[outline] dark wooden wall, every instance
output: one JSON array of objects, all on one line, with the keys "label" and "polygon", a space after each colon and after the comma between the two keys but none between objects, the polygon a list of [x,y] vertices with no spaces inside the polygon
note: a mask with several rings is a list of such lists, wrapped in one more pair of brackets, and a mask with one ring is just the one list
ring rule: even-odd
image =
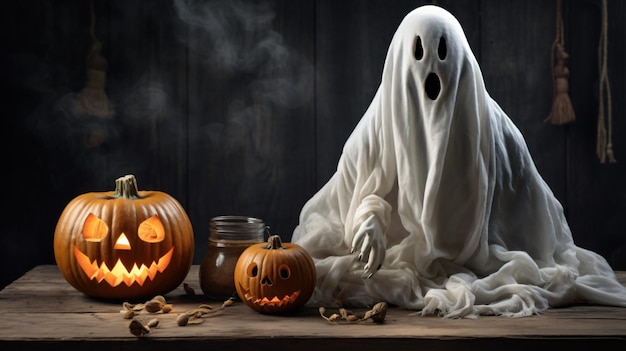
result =
[{"label": "dark wooden wall", "polygon": [[[0,287],[37,264],[54,263],[52,240],[57,218],[70,199],[85,192],[112,190],[115,178],[130,173],[137,175],[140,189],[165,191],[183,203],[193,223],[196,240],[195,264],[200,262],[206,251],[209,219],[222,214],[250,215],[264,219],[273,232],[289,241],[303,203],[332,175],[345,140],[369,104],[378,85],[388,45],[400,21],[411,10],[427,1],[388,0],[208,1],[153,0],[149,1],[95,0],[95,35],[102,41],[108,65],[107,93],[117,112],[114,118],[106,120],[73,115],[69,109],[71,97],[84,87],[86,54],[91,42],[89,1],[79,0],[14,0],[1,2],[1,82],[3,90],[2,225],[0,232]],[[578,119],[568,126],[544,124],[552,99],[549,52],[556,31],[555,0],[442,0],[437,2],[459,18],[482,69],[488,91],[522,130],[540,172],[564,206],[576,243],[603,254],[615,269],[626,269],[626,122],[625,90],[626,1],[609,0],[609,74],[612,89],[614,146],[618,164],[600,164],[595,154],[598,101],[598,47],[601,24],[601,0],[564,1],[566,46],[570,54],[570,94]],[[105,136],[98,142],[85,142],[92,135]]]}]

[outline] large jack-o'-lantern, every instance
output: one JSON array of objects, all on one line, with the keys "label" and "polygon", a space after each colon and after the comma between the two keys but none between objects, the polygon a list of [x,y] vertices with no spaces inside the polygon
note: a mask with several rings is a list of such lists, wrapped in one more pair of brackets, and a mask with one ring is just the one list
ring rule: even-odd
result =
[{"label": "large jack-o'-lantern", "polygon": [[267,243],[261,243],[250,246],[242,252],[237,261],[234,273],[235,288],[241,300],[255,311],[268,314],[289,312],[303,306],[310,298],[314,290],[316,282],[316,270],[313,261],[308,252],[298,245],[291,243],[282,243],[279,235],[269,236]]},{"label": "large jack-o'-lantern", "polygon": [[92,297],[119,300],[134,300],[167,293],[180,285],[190,269],[194,251],[194,239],[192,225],[184,209],[178,201],[166,193],[158,191],[138,191],[135,176],[129,175],[117,179],[115,191],[86,193],[74,198],[66,207],[59,218],[54,235],[54,252],[57,265],[65,278],[74,288]]}]

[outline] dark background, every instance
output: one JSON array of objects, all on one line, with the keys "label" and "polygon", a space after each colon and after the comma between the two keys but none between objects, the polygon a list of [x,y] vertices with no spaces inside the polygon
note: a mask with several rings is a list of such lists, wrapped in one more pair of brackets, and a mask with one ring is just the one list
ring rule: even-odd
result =
[{"label": "dark background", "polygon": [[[86,54],[91,44],[89,0],[7,0],[0,3],[2,111],[2,224],[0,228],[0,288],[38,264],[54,264],[52,244],[55,223],[68,201],[85,192],[113,190],[116,177],[135,173],[140,190],[164,190],[182,203],[193,222],[196,242],[194,263],[199,264],[206,253],[209,219],[222,214],[255,216],[264,219],[274,233],[289,241],[302,206],[334,172],[343,144],[375,95],[390,39],[405,14],[427,1],[353,0],[244,1],[94,0],[95,35],[103,44],[103,54],[108,62],[106,93],[117,113],[110,120],[72,113],[71,101],[85,85]],[[626,1],[610,0],[608,26],[608,75],[611,82],[614,150],[618,163],[601,164],[595,154],[598,113],[598,49],[601,25],[601,0],[564,1],[565,46],[570,55],[570,93],[577,121],[561,127],[544,123],[552,102],[550,51],[556,28],[556,1],[539,0],[442,0],[437,2],[460,20],[482,70],[488,91],[521,129],[538,168],[564,206],[576,244],[602,254],[616,270],[626,270],[626,118],[625,93]]]}]

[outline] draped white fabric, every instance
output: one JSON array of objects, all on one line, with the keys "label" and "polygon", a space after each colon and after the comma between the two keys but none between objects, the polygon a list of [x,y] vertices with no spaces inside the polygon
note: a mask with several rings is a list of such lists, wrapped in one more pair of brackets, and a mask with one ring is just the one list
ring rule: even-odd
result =
[{"label": "draped white fabric", "polygon": [[303,207],[291,241],[304,247],[314,259],[318,275],[317,287],[309,302],[310,306],[370,306],[381,300],[405,308],[448,317],[469,318],[486,315],[528,316],[552,307],[580,303],[626,306],[626,289],[616,279],[612,269],[602,256],[575,245],[561,206],[536,169],[523,137],[510,119],[486,91],[480,69],[459,23],[450,13],[433,4],[416,8],[403,19],[390,44],[379,88],[371,104],[346,142],[335,174]]}]

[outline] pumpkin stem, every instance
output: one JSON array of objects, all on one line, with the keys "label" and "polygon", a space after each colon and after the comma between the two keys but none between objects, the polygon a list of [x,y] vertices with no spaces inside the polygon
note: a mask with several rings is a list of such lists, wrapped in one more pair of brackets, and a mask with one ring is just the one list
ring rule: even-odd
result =
[{"label": "pumpkin stem", "polygon": [[268,245],[264,248],[269,249],[283,249],[282,243],[281,239],[279,235],[273,235],[268,238]]},{"label": "pumpkin stem", "polygon": [[116,185],[114,194],[110,197],[115,198],[120,198],[134,199],[141,198],[138,191],[137,183],[136,179],[134,175],[130,174],[116,179],[115,183]]}]

